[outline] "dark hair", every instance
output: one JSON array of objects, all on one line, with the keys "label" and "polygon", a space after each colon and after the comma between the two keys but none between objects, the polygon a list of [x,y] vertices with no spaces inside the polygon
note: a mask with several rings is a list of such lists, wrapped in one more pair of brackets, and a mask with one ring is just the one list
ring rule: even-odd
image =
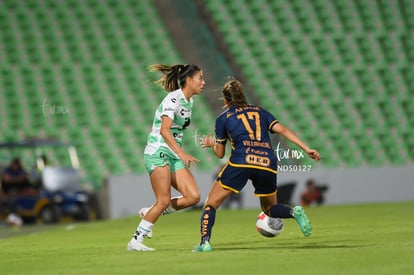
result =
[{"label": "dark hair", "polygon": [[308,179],[306,183],[307,186],[309,186],[316,183],[315,182],[313,179]]},{"label": "dark hair", "polygon": [[227,105],[231,106],[242,107],[248,105],[246,98],[244,94],[243,87],[240,81],[232,77],[230,77],[228,81],[224,84],[222,92],[224,97],[227,101]]},{"label": "dark hair", "polygon": [[176,90],[185,86],[185,81],[187,77],[192,77],[193,75],[202,70],[198,66],[193,64],[187,65],[178,64],[174,65],[154,64],[149,67],[149,71],[158,71],[164,74],[164,76],[155,82],[160,84],[164,89],[168,91],[172,91]]},{"label": "dark hair", "polygon": [[16,157],[12,159],[11,163],[17,165],[21,166],[19,165],[21,165],[21,161],[19,157]]}]

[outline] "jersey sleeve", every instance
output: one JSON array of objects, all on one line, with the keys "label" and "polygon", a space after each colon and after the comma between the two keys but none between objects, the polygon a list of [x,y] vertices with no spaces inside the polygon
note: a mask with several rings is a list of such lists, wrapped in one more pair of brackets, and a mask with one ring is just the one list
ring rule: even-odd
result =
[{"label": "jersey sleeve", "polygon": [[268,131],[270,131],[271,133],[275,133],[272,131],[272,127],[276,124],[280,122],[269,112],[266,110],[262,110],[264,111],[264,115],[265,117],[266,123],[268,126]]},{"label": "jersey sleeve", "polygon": [[225,121],[224,116],[219,116],[216,120],[215,128],[216,142],[217,143],[222,144],[226,144],[226,142],[228,138],[227,132],[225,128]]},{"label": "jersey sleeve", "polygon": [[162,104],[162,107],[160,111],[161,113],[161,117],[166,116],[170,118],[172,120],[174,120],[175,115],[175,111],[177,107],[178,101],[178,99],[170,93],[170,94],[166,96]]}]

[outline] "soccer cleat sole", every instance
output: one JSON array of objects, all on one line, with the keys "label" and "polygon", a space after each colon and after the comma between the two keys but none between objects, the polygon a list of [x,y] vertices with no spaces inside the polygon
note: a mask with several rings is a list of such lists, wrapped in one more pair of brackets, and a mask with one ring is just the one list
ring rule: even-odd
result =
[{"label": "soccer cleat sole", "polygon": [[312,233],[312,226],[304,210],[301,206],[296,206],[294,209],[294,216],[302,232],[305,237],[309,237]]},{"label": "soccer cleat sole", "polygon": [[129,242],[127,246],[127,251],[153,251],[156,249],[148,247],[141,243],[137,243],[133,244],[134,243]]}]

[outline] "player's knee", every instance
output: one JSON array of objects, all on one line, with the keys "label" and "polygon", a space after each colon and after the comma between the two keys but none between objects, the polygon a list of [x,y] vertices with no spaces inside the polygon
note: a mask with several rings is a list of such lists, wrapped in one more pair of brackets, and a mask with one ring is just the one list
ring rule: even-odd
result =
[{"label": "player's knee", "polygon": [[199,192],[194,192],[190,194],[189,198],[188,198],[191,205],[194,205],[200,202],[201,196]]},{"label": "player's knee", "polygon": [[170,204],[170,197],[166,197],[166,198],[159,199],[154,205],[154,206],[152,207],[159,208],[160,212],[164,211]]},{"label": "player's knee", "polygon": [[217,209],[220,207],[221,203],[221,202],[213,200],[209,199],[211,198],[206,198],[208,199],[204,202],[204,207],[211,207]]}]

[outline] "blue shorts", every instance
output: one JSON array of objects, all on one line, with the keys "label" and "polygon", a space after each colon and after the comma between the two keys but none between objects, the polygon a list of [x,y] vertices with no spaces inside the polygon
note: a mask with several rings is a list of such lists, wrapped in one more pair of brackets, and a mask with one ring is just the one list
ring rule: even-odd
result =
[{"label": "blue shorts", "polygon": [[255,189],[255,196],[268,196],[276,194],[277,188],[277,172],[273,170],[269,169],[262,169],[258,167],[247,166],[239,165],[234,166],[234,164],[228,162],[222,169],[217,176],[217,180],[222,187],[232,191],[238,193],[243,189],[249,179],[251,180],[253,185]]}]

